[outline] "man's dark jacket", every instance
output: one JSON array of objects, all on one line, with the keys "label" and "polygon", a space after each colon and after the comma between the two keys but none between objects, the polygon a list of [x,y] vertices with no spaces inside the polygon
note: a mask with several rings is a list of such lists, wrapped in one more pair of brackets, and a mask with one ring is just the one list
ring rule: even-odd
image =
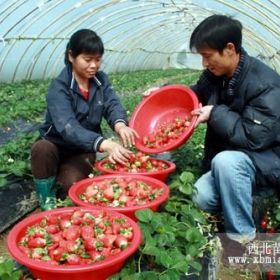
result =
[{"label": "man's dark jacket", "polygon": [[280,76],[273,70],[257,59],[249,56],[246,53],[244,63],[233,91],[229,92],[227,80],[223,77],[217,77],[206,70],[196,85],[192,87],[203,105],[214,105],[207,125],[207,129],[205,141],[205,154],[204,163],[205,171],[209,170],[212,158],[219,152],[226,150],[236,150],[245,152],[252,160],[257,170],[256,184],[267,184],[280,187]]},{"label": "man's dark jacket", "polygon": [[96,76],[90,80],[89,97],[88,101],[85,100],[73,75],[71,67],[67,66],[62,71],[58,77],[52,83],[47,94],[47,111],[45,123],[40,130],[41,137],[54,143],[63,148],[70,150],[77,150],[89,152],[94,152],[98,151],[100,145],[103,140],[100,124],[103,117],[105,118],[112,129],[117,122],[126,122],[126,113],[122,106],[116,94],[112,88],[106,74],[101,71],[97,72]]}]

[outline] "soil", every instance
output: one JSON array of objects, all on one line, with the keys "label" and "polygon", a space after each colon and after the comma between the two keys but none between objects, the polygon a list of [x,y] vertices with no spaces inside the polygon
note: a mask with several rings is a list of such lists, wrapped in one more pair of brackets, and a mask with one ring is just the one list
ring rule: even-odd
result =
[{"label": "soil", "polygon": [[0,256],[6,258],[10,257],[10,256],[6,247],[6,239],[9,231],[8,230],[6,231],[0,235]]}]

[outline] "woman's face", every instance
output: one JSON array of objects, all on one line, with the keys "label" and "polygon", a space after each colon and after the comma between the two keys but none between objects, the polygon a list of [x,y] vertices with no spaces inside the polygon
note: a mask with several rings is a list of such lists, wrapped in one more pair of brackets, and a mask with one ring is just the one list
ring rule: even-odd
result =
[{"label": "woman's face", "polygon": [[101,65],[102,59],[102,55],[98,54],[91,54],[83,53],[79,54],[76,58],[72,57],[71,53],[69,53],[69,61],[71,62],[74,73],[82,79],[89,79],[95,76]]}]

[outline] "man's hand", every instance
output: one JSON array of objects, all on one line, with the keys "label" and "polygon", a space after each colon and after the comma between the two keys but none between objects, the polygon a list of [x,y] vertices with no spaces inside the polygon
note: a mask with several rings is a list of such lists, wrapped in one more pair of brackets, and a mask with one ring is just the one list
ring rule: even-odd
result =
[{"label": "man's hand", "polygon": [[207,122],[209,120],[211,112],[214,106],[212,105],[207,105],[203,107],[201,107],[198,109],[196,109],[191,112],[192,115],[197,115],[198,117],[196,121],[195,126],[196,127],[201,123]]},{"label": "man's hand", "polygon": [[128,160],[130,157],[130,155],[132,152],[128,150],[121,145],[113,141],[106,139],[101,143],[100,148],[101,151],[108,152],[109,156],[108,158],[110,162],[114,163],[115,164],[117,162],[125,165]]},{"label": "man's hand", "polygon": [[133,129],[129,127],[125,124],[121,122],[117,123],[116,123],[114,128],[116,132],[120,137],[124,146],[126,147],[130,147],[133,145],[135,145],[135,137],[139,138],[139,136],[137,132]]}]

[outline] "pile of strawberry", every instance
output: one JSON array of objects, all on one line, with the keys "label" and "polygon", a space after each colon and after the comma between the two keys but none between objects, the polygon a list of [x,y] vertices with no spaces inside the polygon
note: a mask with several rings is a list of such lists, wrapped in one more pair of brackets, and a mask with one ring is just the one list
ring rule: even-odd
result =
[{"label": "pile of strawberry", "polygon": [[160,171],[164,170],[168,168],[168,165],[165,163],[163,161],[151,158],[147,155],[141,152],[138,152],[134,154],[130,154],[130,157],[126,165],[125,165],[118,163],[115,164],[108,161],[103,164],[103,167],[109,170],[112,170],[122,172],[130,172],[134,173],[143,172],[151,172]]},{"label": "pile of strawberry", "polygon": [[272,217],[271,217],[267,214],[261,219],[261,223],[260,225],[262,229],[264,232],[275,233],[276,231],[276,229],[274,228],[278,227],[277,222],[275,221],[273,221]]},{"label": "pile of strawberry", "polygon": [[29,258],[50,263],[54,265],[69,265],[92,264],[117,254],[129,246],[133,236],[133,230],[129,222],[124,218],[116,217],[102,211],[95,214],[81,210],[76,210],[69,214],[51,215],[45,217],[39,222],[28,228],[25,234],[21,239],[18,245],[21,250]]},{"label": "pile of strawberry", "polygon": [[143,137],[143,142],[144,146],[151,148],[159,148],[170,144],[179,138],[185,131],[190,125],[190,122],[188,117],[180,118],[181,117],[176,117],[176,118],[170,121],[159,124],[156,128],[154,132],[150,134]]},{"label": "pile of strawberry", "polygon": [[119,207],[129,207],[139,205],[144,205],[152,201],[163,194],[163,188],[156,188],[140,180],[136,180],[131,178],[118,178],[113,179],[109,179],[102,181],[93,183],[85,189],[85,191],[80,194],[79,198],[85,202],[100,206]]},{"label": "pile of strawberry", "polygon": [[269,206],[266,212],[262,218],[260,224],[260,226],[263,232],[273,233],[278,232],[276,233],[280,232],[280,202],[277,197],[273,198],[268,201]]}]

